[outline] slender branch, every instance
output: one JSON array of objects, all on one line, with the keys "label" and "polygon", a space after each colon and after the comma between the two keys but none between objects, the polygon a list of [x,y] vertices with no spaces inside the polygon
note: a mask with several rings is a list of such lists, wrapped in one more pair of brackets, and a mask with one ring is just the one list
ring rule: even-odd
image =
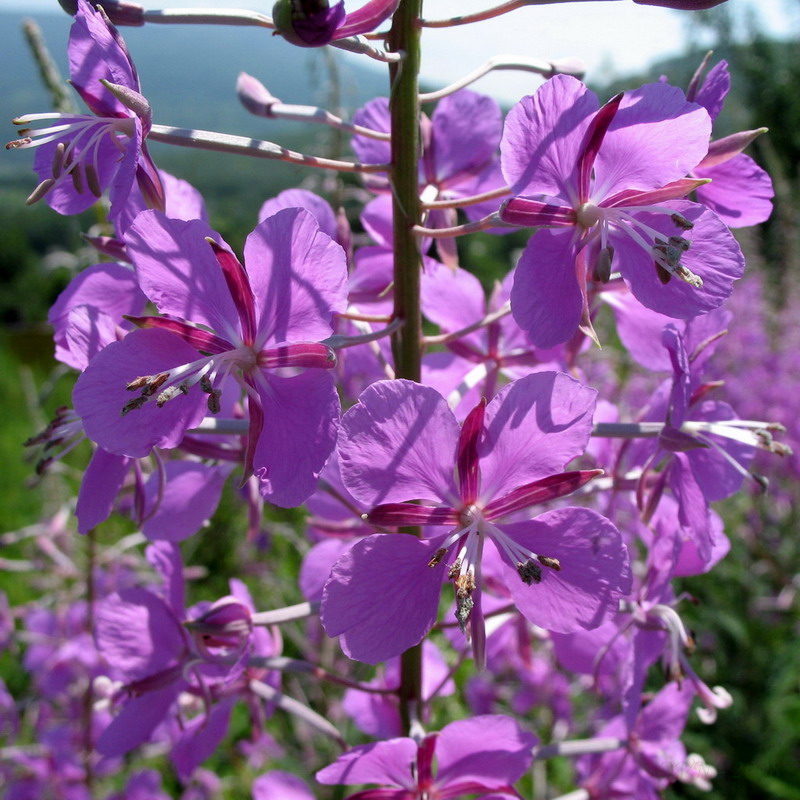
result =
[{"label": "slender branch", "polygon": [[205,417],[197,426],[187,431],[188,435],[189,434],[245,435],[249,428],[249,421],[244,419],[219,418],[213,417]]},{"label": "slender branch", "polygon": [[272,18],[258,12],[246,9],[181,8],[145,10],[143,16],[144,23],[161,24],[195,24],[261,27],[271,29],[275,27]]},{"label": "slender branch", "polygon": [[319,603],[313,603],[305,602],[299,604],[269,611],[254,613],[251,618],[252,624],[257,625],[266,626],[288,622],[307,618],[316,614],[319,610]]},{"label": "slender branch", "polygon": [[368,693],[386,695],[394,695],[398,692],[396,687],[390,688],[372,686],[354,681],[334,674],[317,665],[304,660],[287,658],[288,657],[249,657],[248,666],[260,667],[266,669],[283,671],[311,675],[321,680],[325,680],[349,688]]},{"label": "slender branch", "polygon": [[355,336],[347,336],[335,334],[322,341],[334,350],[346,348],[379,340],[388,336],[399,330],[406,322],[401,319],[395,319],[383,329]]},{"label": "slender branch", "polygon": [[458,16],[446,19],[432,20],[421,19],[419,23],[422,27],[442,28],[451,27],[483,21],[497,17],[523,7],[531,5],[545,5],[568,2],[588,2],[592,0],[510,0],[501,5],[471,14]]},{"label": "slender branch", "polygon": [[520,56],[506,55],[494,56],[475,70],[451,84],[439,90],[421,94],[419,99],[423,103],[435,101],[454,93],[468,86],[493,71],[511,70],[536,73],[548,78],[552,77],[557,74],[568,74],[579,78],[583,77],[586,68],[584,63],[578,60],[567,59],[557,62]]},{"label": "slender branch", "polygon": [[562,756],[575,756],[608,752],[624,748],[627,744],[624,740],[612,737],[565,741],[547,745],[540,745],[534,748],[534,758],[538,760]]},{"label": "slender branch", "polygon": [[594,425],[591,435],[596,437],[619,438],[629,439],[640,438],[653,438],[658,437],[663,430],[665,423],[657,422],[644,422],[642,423],[598,423]]},{"label": "slender branch", "polygon": [[312,156],[289,150],[271,142],[229,134],[161,125],[153,125],[148,135],[148,140],[186,147],[222,152],[241,154],[253,157],[279,160],[297,164],[342,172],[359,173],[385,172],[389,165],[371,164],[367,165]]},{"label": "slender branch", "polygon": [[513,227],[502,221],[497,213],[494,213],[477,221],[461,225],[443,228],[428,228],[421,225],[415,225],[413,229],[414,233],[420,236],[429,237],[436,239],[441,238],[451,238],[481,231],[496,227]]},{"label": "slender branch", "polygon": [[360,55],[365,55],[373,59],[384,63],[393,64],[399,64],[403,58],[402,52],[388,52],[376,47],[372,46],[366,38],[361,35],[333,41],[329,45],[343,50]]},{"label": "slender branch", "polygon": [[566,794],[558,796],[555,800],[590,800],[590,795],[587,789],[577,789]]},{"label": "slender branch", "polygon": [[495,311],[488,314],[483,318],[459,330],[444,334],[423,337],[423,341],[424,345],[444,344],[448,342],[456,340],[474,331],[487,326],[499,320],[511,313],[510,302],[506,302],[503,306]]},{"label": "slender branch", "polygon": [[298,717],[318,731],[328,736],[338,743],[345,750],[347,746],[338,729],[326,719],[311,709],[294,699],[283,694],[278,690],[258,680],[251,680],[249,684],[251,691],[263,699],[274,704],[279,708]]},{"label": "slender branch", "polygon": [[443,200],[423,201],[422,206],[425,210],[440,209],[460,208],[484,202],[490,200],[503,197],[510,194],[510,187],[505,186],[472,196],[448,199]]},{"label": "slender branch", "polygon": [[391,135],[386,132],[379,131],[346,121],[327,110],[316,106],[286,104],[279,102],[269,104],[267,117],[278,119],[319,124],[323,124],[336,129],[382,141],[390,141]]}]

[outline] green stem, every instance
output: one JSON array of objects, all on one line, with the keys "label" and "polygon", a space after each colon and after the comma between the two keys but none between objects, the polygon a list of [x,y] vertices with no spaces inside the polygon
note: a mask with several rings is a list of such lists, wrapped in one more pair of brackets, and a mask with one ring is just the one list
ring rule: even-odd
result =
[{"label": "green stem", "polygon": [[[412,229],[421,222],[421,208],[418,184],[418,164],[420,144],[419,123],[420,112],[418,78],[421,52],[419,20],[421,16],[422,0],[402,0],[393,18],[388,41],[390,51],[404,54],[403,60],[390,66],[391,88],[390,98],[394,244],[394,316],[405,323],[392,337],[396,377],[419,382],[421,365],[421,333],[420,288],[421,258],[418,241]],[[403,725],[407,733],[418,716],[422,695],[422,663],[421,644],[405,652],[401,658],[401,680],[398,694]]]}]

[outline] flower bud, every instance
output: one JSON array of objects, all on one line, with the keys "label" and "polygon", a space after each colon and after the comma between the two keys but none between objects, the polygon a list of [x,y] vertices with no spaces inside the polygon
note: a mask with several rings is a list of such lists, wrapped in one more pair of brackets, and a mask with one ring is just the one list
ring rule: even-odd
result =
[{"label": "flower bud", "polygon": [[272,11],[273,21],[277,32],[292,44],[303,47],[318,47],[326,45],[333,40],[335,32],[343,24],[346,14],[342,0],[330,7],[329,0],[277,0]]}]

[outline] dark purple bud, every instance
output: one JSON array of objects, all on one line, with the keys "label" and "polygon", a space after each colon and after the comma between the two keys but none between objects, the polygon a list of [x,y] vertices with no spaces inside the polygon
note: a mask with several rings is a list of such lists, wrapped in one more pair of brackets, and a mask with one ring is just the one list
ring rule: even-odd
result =
[{"label": "dark purple bud", "polygon": [[300,47],[318,47],[326,45],[332,41],[338,28],[343,24],[346,16],[343,0],[330,7],[329,0],[278,0],[273,7],[272,15],[276,30],[288,41]]}]

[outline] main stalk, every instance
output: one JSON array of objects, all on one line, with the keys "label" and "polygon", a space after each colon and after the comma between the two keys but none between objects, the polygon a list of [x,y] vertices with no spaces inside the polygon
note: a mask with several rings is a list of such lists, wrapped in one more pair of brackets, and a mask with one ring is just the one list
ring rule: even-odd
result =
[{"label": "main stalk", "polygon": [[[393,188],[394,264],[394,316],[405,323],[393,336],[392,341],[396,377],[419,382],[421,373],[421,335],[420,290],[421,255],[418,241],[412,230],[421,217],[418,181],[418,164],[420,144],[419,123],[420,110],[418,81],[421,49],[419,20],[422,12],[422,0],[402,0],[394,16],[389,38],[389,49],[405,54],[402,62],[390,67],[391,87],[390,99],[392,167],[390,176]],[[405,730],[409,732],[414,721],[418,718],[421,699],[422,669],[421,644],[405,652],[401,658],[401,681],[399,689],[400,712]]]}]

